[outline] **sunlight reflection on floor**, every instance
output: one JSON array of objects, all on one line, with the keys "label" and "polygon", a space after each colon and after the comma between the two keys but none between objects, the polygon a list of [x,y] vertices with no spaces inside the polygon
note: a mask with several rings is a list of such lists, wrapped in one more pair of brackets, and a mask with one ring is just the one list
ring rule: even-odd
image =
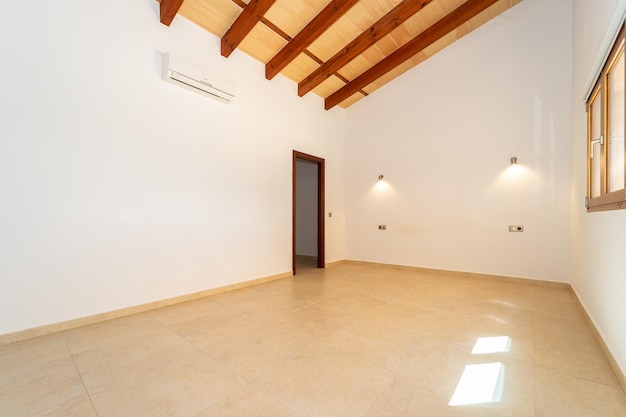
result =
[{"label": "sunlight reflection on floor", "polygon": [[510,348],[510,344],[511,340],[508,336],[497,336],[495,337],[484,337],[477,339],[476,343],[472,351],[472,354],[478,354],[501,353],[508,352]]},{"label": "sunlight reflection on floor", "polygon": [[461,377],[449,404],[451,406],[498,402],[501,400],[504,381],[504,365],[498,362],[496,363],[491,363],[467,365]]},{"label": "sunlight reflection on floor", "polygon": [[[453,395],[449,403],[450,406],[467,405],[474,404],[498,402],[501,400],[504,382],[504,365],[498,361],[494,363],[474,364],[466,366]],[[511,342],[510,336],[495,336],[493,337],[484,337],[478,338],[472,350],[472,354],[488,354],[505,353],[509,351]]]}]

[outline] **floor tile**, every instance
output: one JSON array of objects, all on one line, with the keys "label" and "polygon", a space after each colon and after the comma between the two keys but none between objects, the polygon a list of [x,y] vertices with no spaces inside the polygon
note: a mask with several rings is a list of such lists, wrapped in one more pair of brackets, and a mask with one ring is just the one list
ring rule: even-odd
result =
[{"label": "floor tile", "polygon": [[151,311],[146,314],[164,325],[169,326],[191,321],[196,319],[209,317],[216,319],[228,316],[233,314],[233,310],[218,303],[210,297],[204,298],[170,306]]},{"label": "floor tile", "polygon": [[197,320],[173,327],[174,331],[186,340],[240,375],[249,381],[253,381],[268,370],[314,343],[316,338],[293,326],[286,325],[282,326],[260,320],[244,317],[229,321],[220,325],[207,325],[204,320]]},{"label": "floor tile", "polygon": [[50,335],[8,345],[0,346],[0,376],[18,370],[24,372],[28,372],[55,360],[66,358],[70,358],[70,353],[62,335]]},{"label": "floor tile", "polygon": [[252,385],[249,385],[233,392],[207,409],[194,416],[195,417],[265,417],[269,416],[274,417],[298,417],[296,414],[280,403]]},{"label": "floor tile", "polygon": [[260,388],[302,417],[342,416],[346,417],[361,416],[371,407],[374,402],[387,388],[393,380],[393,373],[352,355],[336,351],[328,347],[318,345],[287,360],[257,383]]},{"label": "floor tile", "polygon": [[620,388],[606,385],[536,366],[535,373],[535,417],[565,416],[570,417],[621,417],[626,416],[626,397]]},{"label": "floor tile", "polygon": [[92,387],[86,383],[94,405],[100,417],[141,417],[188,417],[193,416],[224,398],[239,387],[246,385],[245,381],[236,374],[202,352],[196,351],[162,362],[155,362],[152,368],[139,371],[120,372],[118,378],[107,385]]},{"label": "floor tile", "polygon": [[89,397],[85,394],[68,400],[36,414],[37,417],[98,417]]},{"label": "floor tile", "polygon": [[401,372],[416,355],[416,346],[423,337],[412,332],[380,322],[359,319],[323,339],[321,343],[333,349],[364,360],[376,365],[394,372]]},{"label": "floor tile", "polygon": [[128,343],[115,348],[108,344],[104,344],[100,347],[95,346],[88,350],[80,352],[74,355],[74,360],[86,386],[92,392],[103,391],[116,384],[121,378],[148,373],[163,366],[163,364],[196,353],[198,349],[177,335],[172,332],[164,332],[151,335],[139,340],[135,340],[132,344]]},{"label": "floor tile", "polygon": [[109,348],[114,350],[141,340],[151,335],[164,332],[166,328],[156,320],[152,318],[146,313],[142,313],[90,325],[67,331],[64,334],[68,347],[73,354],[83,351],[93,349],[104,349]]},{"label": "floor tile", "polygon": [[[431,272],[347,264],[321,270],[300,266],[295,277],[278,280],[27,341],[0,346],[0,417],[209,417],[213,416],[342,417],[433,417],[626,417],[626,398],[570,289]],[[468,386],[491,388],[488,396],[475,404],[449,405],[463,374],[471,371],[479,374],[498,371],[490,386],[478,381]]]},{"label": "floor tile", "polygon": [[611,386],[618,387],[619,383],[601,349],[597,343],[594,341],[586,346],[577,344],[561,343],[552,344],[546,343],[535,343],[535,364],[542,367],[555,370],[577,377],[586,379]]},{"label": "floor tile", "polygon": [[[534,416],[532,399],[530,402],[528,396],[532,397],[532,387],[522,387],[522,392],[517,391],[518,387],[509,383],[505,371],[504,390],[502,398],[491,403],[453,406],[449,405],[452,394],[443,394],[432,390],[426,387],[417,379],[405,377],[396,377],[385,393],[379,397],[375,404],[367,411],[364,417],[428,417],[432,416],[443,417],[529,417]],[[528,372],[527,368],[524,372]]]},{"label": "floor tile", "polygon": [[9,417],[27,417],[44,415],[45,411],[85,394],[85,388],[70,356],[45,362],[40,362],[36,367],[25,364],[23,368],[15,368],[7,372],[0,373],[0,415]]}]

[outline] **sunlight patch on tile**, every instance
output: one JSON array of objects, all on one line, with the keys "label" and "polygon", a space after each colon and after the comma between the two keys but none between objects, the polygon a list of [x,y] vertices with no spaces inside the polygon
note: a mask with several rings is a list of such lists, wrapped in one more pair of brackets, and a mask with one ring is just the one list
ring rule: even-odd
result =
[{"label": "sunlight patch on tile", "polygon": [[486,337],[478,338],[475,344],[471,353],[474,354],[480,354],[501,353],[508,352],[510,348],[511,339],[507,336],[498,336],[494,337]]},{"label": "sunlight patch on tile", "polygon": [[499,402],[501,399],[504,380],[504,365],[501,363],[487,363],[481,364],[467,365],[461,377],[453,395],[449,403],[450,406],[454,406],[475,404]]}]

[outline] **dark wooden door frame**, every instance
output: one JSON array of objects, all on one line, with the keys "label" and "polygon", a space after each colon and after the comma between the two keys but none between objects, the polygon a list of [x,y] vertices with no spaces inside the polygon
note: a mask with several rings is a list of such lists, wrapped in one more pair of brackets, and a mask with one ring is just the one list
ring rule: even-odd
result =
[{"label": "dark wooden door frame", "polygon": [[325,268],[325,172],[325,160],[321,158],[293,150],[292,167],[292,269],[294,276],[296,273],[296,163],[298,159],[316,163],[318,167],[317,174],[318,172],[317,184],[318,182],[317,197],[318,206],[317,209],[317,268]]}]

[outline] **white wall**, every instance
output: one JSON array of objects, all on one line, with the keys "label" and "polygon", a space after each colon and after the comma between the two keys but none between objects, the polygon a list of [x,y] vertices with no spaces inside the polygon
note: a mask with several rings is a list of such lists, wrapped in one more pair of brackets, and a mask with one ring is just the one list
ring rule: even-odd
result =
[{"label": "white wall", "polygon": [[317,227],[318,219],[317,215],[318,195],[318,165],[315,163],[297,160],[296,167],[296,254],[301,255],[317,257]]},{"label": "white wall", "polygon": [[[80,317],[275,274],[291,271],[291,174],[293,149],[326,158],[327,205],[336,215],[327,224],[327,261],[344,259],[343,161],[345,118],[344,110],[323,111],[323,100],[313,95],[298,99],[294,83],[282,77],[266,82],[262,65],[237,51],[227,60],[219,55],[219,40],[178,16],[170,28],[160,25],[156,0],[65,1],[61,4],[43,0],[2,1],[0,5],[0,199],[0,334]],[[161,52],[174,51],[237,81],[237,98],[227,106],[159,80]]]},{"label": "white wall", "polygon": [[585,95],[617,30],[626,9],[626,0],[606,0],[599,2],[573,0],[573,127],[572,143],[573,155],[572,226],[573,240],[572,263],[572,284],[623,371],[626,372],[626,333],[624,328],[626,286],[626,211],[622,210],[596,213],[587,213],[584,206],[584,198],[586,194],[586,116],[584,103]]},{"label": "white wall", "polygon": [[[571,7],[568,0],[526,0],[350,108],[347,119],[347,255],[349,259],[559,281],[570,281],[570,228],[571,114]],[[522,224],[527,229],[522,233],[508,233],[509,224]],[[511,156],[518,156],[521,166],[510,170]],[[377,174],[384,174],[386,184],[376,184]],[[387,231],[377,231],[378,224],[387,224]]]}]

